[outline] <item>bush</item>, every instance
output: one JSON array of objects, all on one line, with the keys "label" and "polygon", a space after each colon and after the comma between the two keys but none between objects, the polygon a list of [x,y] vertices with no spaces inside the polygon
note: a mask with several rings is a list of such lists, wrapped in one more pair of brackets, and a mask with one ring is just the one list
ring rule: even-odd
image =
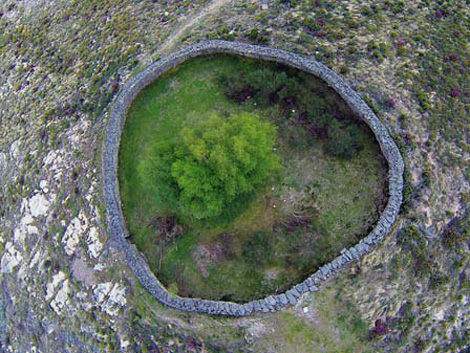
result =
[{"label": "bush", "polygon": [[[290,142],[298,143],[301,148],[305,146],[305,140],[313,136],[320,139],[326,139],[325,144],[326,152],[340,158],[352,158],[362,150],[365,131],[360,125],[352,121],[346,121],[349,113],[328,99],[329,92],[317,87],[309,87],[303,79],[280,67],[273,67],[254,70],[247,74],[243,72],[232,77],[226,76],[221,79],[220,83],[225,89],[226,94],[229,99],[241,103],[251,98],[261,106],[272,106],[277,104],[283,116],[294,126],[291,130]],[[331,104],[336,114],[335,118],[327,112],[332,110]],[[304,133],[300,133],[299,128],[304,130]]]},{"label": "bush", "polygon": [[443,235],[442,241],[444,246],[453,250],[459,242],[464,241],[470,238],[470,219],[466,213],[464,216],[460,218],[456,217],[451,220],[447,225]]},{"label": "bush", "polygon": [[409,225],[398,232],[397,237],[397,241],[404,251],[410,252],[413,262],[412,268],[416,276],[421,277],[431,272],[432,264],[431,260],[429,257],[427,247],[427,242],[424,236],[421,232],[417,227],[413,225]]},{"label": "bush", "polygon": [[150,182],[150,186],[161,203],[163,202],[173,213],[195,219],[218,219],[226,209],[238,203],[246,201],[248,195],[255,193],[258,187],[262,186],[280,167],[279,157],[273,152],[276,135],[275,127],[269,123],[262,121],[255,115],[245,113],[226,119],[214,115],[207,119],[202,119],[194,125],[183,128],[180,135],[171,143],[157,142],[152,148],[152,156],[149,162],[142,167],[143,179]]},{"label": "bush", "polygon": [[260,231],[257,231],[250,236],[243,244],[243,256],[246,260],[250,262],[259,264],[264,265],[269,262],[269,258],[272,256],[273,250],[272,239],[272,235],[268,233]]},{"label": "bush", "polygon": [[416,96],[418,100],[423,111],[426,111],[430,109],[430,106],[427,94],[425,92],[421,91],[419,92],[418,92]]},{"label": "bush", "polygon": [[363,147],[363,132],[358,125],[354,124],[349,125],[344,128],[342,128],[337,120],[331,120],[328,129],[328,138],[325,142],[325,148],[328,153],[340,158],[353,158]]},{"label": "bush", "polygon": [[233,76],[224,76],[221,80],[221,84],[225,89],[227,97],[240,103],[249,98],[253,98],[256,103],[262,106],[266,106],[278,103],[289,106],[294,106],[301,111],[306,111],[313,105],[310,101],[312,96],[310,91],[300,79],[292,76],[280,69],[270,68],[263,68],[252,71],[247,74],[243,73]]},{"label": "bush", "polygon": [[261,33],[257,28],[253,28],[247,35],[248,39],[250,39],[252,42],[260,44],[266,44],[268,41],[268,36],[266,32],[265,31],[261,31]]}]

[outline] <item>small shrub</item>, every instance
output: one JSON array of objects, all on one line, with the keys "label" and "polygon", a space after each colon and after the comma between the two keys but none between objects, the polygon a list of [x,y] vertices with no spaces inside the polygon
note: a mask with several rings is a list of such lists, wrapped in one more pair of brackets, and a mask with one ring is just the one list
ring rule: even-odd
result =
[{"label": "small shrub", "polygon": [[456,87],[452,88],[452,89],[450,93],[450,96],[454,98],[460,97],[462,94],[462,90],[460,88]]},{"label": "small shrub", "polygon": [[391,97],[387,99],[385,103],[387,107],[392,108],[392,109],[396,107],[396,101],[392,98]]},{"label": "small shrub", "polygon": [[403,47],[407,44],[406,43],[404,39],[400,38],[399,37],[396,41],[396,45],[398,48]]},{"label": "small shrub", "polygon": [[449,278],[447,277],[443,274],[439,272],[433,272],[430,277],[429,282],[429,287],[431,290],[435,290],[438,289],[449,282]]},{"label": "small shrub", "polygon": [[392,8],[392,12],[396,14],[401,13],[404,11],[405,3],[403,0],[399,0],[394,3]]},{"label": "small shrub", "polygon": [[427,242],[424,236],[419,229],[415,226],[409,225],[398,232],[397,237],[397,243],[401,246],[403,250],[410,252],[413,260],[412,269],[416,276],[421,277],[431,272],[432,263],[428,255],[427,248]]},{"label": "small shrub", "polygon": [[436,10],[434,14],[437,19],[442,19],[444,16],[444,12],[439,10]]},{"label": "small shrub", "polygon": [[470,238],[470,218],[467,213],[464,216],[460,218],[456,217],[451,220],[446,227],[442,238],[443,244],[446,248],[454,249],[458,242],[466,240]]},{"label": "small shrub", "polygon": [[429,103],[427,94],[423,91],[421,91],[416,94],[416,98],[417,98],[422,110],[426,111],[430,109],[430,105]]},{"label": "small shrub", "polygon": [[340,73],[343,75],[347,75],[350,71],[349,67],[344,65],[340,67]]},{"label": "small shrub", "polygon": [[260,30],[256,28],[253,28],[247,35],[248,39],[255,43],[260,44],[266,44],[268,41],[269,40],[266,32]]},{"label": "small shrub", "polygon": [[342,128],[337,120],[332,120],[328,127],[328,138],[325,142],[325,148],[327,152],[337,157],[349,159],[353,157],[363,149],[363,132],[358,125],[354,124],[349,125],[344,128]]},{"label": "small shrub", "polygon": [[248,261],[262,265],[264,265],[269,262],[269,260],[272,255],[273,251],[272,240],[271,241],[272,235],[268,233],[260,231],[257,231],[250,236],[243,244],[243,255]]},{"label": "small shrub", "polygon": [[396,52],[397,54],[397,56],[405,56],[405,55],[407,51],[405,46],[401,46],[399,47],[398,47]]},{"label": "small shrub", "polygon": [[413,302],[406,302],[400,308],[398,313],[398,317],[394,318],[393,323],[395,329],[401,331],[402,336],[407,337],[411,329],[415,323],[416,319],[414,314],[412,310],[413,308]]},{"label": "small shrub", "polygon": [[375,322],[374,328],[372,328],[370,333],[372,337],[381,336],[386,334],[390,331],[389,330],[385,321],[381,319],[377,319]]},{"label": "small shrub", "polygon": [[373,14],[373,10],[369,7],[367,6],[363,6],[361,9],[361,14],[365,16],[369,16]]}]

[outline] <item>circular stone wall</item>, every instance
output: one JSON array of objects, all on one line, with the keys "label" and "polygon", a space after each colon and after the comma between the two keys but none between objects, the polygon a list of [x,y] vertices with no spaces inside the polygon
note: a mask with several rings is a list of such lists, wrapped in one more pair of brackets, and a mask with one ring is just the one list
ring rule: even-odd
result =
[{"label": "circular stone wall", "polygon": [[[238,316],[246,316],[256,312],[273,312],[289,305],[294,305],[302,294],[308,292],[317,292],[319,284],[343,267],[367,253],[389,233],[397,217],[402,201],[403,177],[404,164],[399,150],[383,124],[357,93],[338,75],[324,65],[308,58],[287,51],[241,43],[214,40],[201,42],[174,53],[154,63],[131,79],[112,104],[107,134],[103,164],[104,178],[104,193],[106,205],[106,211],[110,240],[116,248],[124,253],[127,264],[134,272],[142,285],[148,291],[159,301],[168,306],[190,312],[201,312],[215,315]],[[179,297],[169,293],[151,271],[145,259],[134,246],[126,239],[129,235],[125,223],[121,207],[117,174],[118,154],[122,130],[129,107],[138,93],[165,72],[194,57],[219,53],[233,54],[268,61],[275,61],[305,71],[323,80],[339,94],[354,112],[364,120],[373,132],[388,163],[388,175],[389,195],[388,202],[374,229],[356,245],[342,251],[338,257],[322,267],[303,282],[282,293],[244,304]]]}]

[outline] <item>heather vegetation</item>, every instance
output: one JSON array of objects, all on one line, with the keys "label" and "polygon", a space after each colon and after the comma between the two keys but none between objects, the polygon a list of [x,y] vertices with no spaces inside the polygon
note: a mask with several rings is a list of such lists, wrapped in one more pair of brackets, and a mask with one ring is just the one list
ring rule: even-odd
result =
[{"label": "heather vegetation", "polygon": [[124,129],[120,155],[120,184],[124,210],[133,243],[145,254],[152,269],[170,290],[181,295],[230,300],[242,302],[285,290],[337,255],[342,248],[352,245],[365,235],[377,218],[385,200],[385,169],[379,149],[371,132],[326,85],[311,76],[283,66],[229,56],[220,55],[191,60],[164,76],[142,91],[131,107]]}]

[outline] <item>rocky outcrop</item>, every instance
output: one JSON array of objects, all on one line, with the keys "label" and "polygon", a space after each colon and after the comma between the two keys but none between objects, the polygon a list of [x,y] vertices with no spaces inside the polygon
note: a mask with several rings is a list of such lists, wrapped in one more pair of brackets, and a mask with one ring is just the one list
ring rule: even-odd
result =
[{"label": "rocky outcrop", "polygon": [[[131,79],[114,102],[111,112],[103,158],[104,188],[109,233],[115,247],[123,252],[128,266],[132,269],[144,288],[165,305],[189,312],[201,312],[215,315],[238,316],[246,316],[256,312],[272,312],[296,303],[299,297],[306,292],[316,292],[320,283],[349,263],[356,260],[369,251],[389,233],[397,217],[402,201],[403,177],[404,163],[397,147],[384,125],[362,99],[358,93],[354,91],[344,79],[322,64],[302,56],[286,51],[235,42],[219,41],[204,41],[174,53],[154,63]],[[127,112],[131,103],[138,93],[162,74],[187,60],[195,57],[219,53],[229,53],[263,60],[279,62],[299,69],[317,76],[331,86],[368,125],[376,136],[389,167],[388,175],[389,195],[388,202],[374,229],[356,245],[348,249],[344,249],[337,258],[325,265],[304,281],[284,293],[244,304],[179,297],[170,294],[150,270],[145,259],[131,243],[126,240],[128,235],[121,208],[117,175],[118,152],[122,130]]]}]

